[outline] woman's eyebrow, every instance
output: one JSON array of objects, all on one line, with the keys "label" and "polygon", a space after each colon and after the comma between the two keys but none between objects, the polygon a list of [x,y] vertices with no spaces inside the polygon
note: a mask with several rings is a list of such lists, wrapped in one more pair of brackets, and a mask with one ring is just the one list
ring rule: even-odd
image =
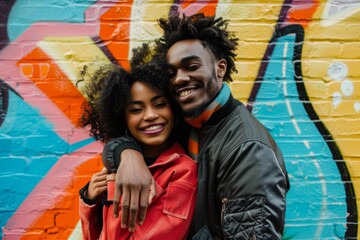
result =
[{"label": "woman's eyebrow", "polygon": [[[150,99],[151,102],[153,102],[160,98],[166,98],[166,96],[164,95],[157,95]],[[131,101],[130,100],[129,105],[142,104],[143,104],[143,101],[139,101],[133,100],[135,101]]]},{"label": "woman's eyebrow", "polygon": [[160,98],[166,98],[166,96],[164,95],[158,95],[156,96],[152,98],[151,97],[151,102],[155,101]]}]

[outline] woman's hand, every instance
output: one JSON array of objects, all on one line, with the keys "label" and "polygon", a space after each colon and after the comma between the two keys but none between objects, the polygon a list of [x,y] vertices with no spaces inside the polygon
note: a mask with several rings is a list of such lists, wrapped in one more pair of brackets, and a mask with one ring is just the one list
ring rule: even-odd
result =
[{"label": "woman's hand", "polygon": [[106,178],[109,174],[107,170],[104,168],[99,172],[93,175],[90,181],[88,189],[85,195],[85,197],[89,199],[94,200],[103,193],[107,190],[107,183]]}]

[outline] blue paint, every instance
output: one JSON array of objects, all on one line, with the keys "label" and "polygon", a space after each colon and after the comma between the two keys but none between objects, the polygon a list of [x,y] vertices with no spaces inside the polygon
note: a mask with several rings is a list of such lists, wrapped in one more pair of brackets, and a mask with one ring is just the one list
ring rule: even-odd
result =
[{"label": "blue paint", "polygon": [[7,26],[9,41],[13,41],[25,31],[29,27],[34,23],[43,22],[54,22],[77,23],[85,23],[85,12],[88,7],[94,4],[97,0],[83,0],[69,1],[47,0],[17,0],[14,4],[12,8],[9,16]]},{"label": "blue paint", "polygon": [[93,138],[90,138],[83,140],[75,143],[71,145],[70,146],[69,151],[72,152],[73,152],[91,143],[95,141],[95,139]]},{"label": "blue paint", "polygon": [[65,154],[69,154],[73,151],[93,141],[92,138],[70,146],[54,132],[53,127],[39,112],[27,103],[16,94],[9,90],[9,100],[8,111],[5,116],[4,121],[0,128],[0,204],[0,226],[4,226],[8,220],[28,195],[42,179],[59,159]]},{"label": "blue paint", "polygon": [[[282,150],[284,155],[291,184],[291,188],[287,196],[286,224],[284,234],[284,239],[334,239],[335,235],[343,238],[345,234],[347,208],[346,203],[346,195],[339,171],[328,146],[314,124],[309,117],[300,100],[296,85],[293,61],[295,35],[287,35],[278,39],[268,65],[253,108],[253,113],[269,130]],[[290,114],[285,102],[288,101],[293,114]],[[295,128],[293,120],[297,123],[299,131]],[[284,58],[283,52],[287,45],[287,51]],[[286,83],[287,95],[284,91],[284,83]]]}]

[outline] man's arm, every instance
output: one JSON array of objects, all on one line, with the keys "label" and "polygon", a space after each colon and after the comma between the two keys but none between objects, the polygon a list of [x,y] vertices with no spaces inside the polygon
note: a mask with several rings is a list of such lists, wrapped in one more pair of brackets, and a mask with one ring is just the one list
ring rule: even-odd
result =
[{"label": "man's arm", "polygon": [[[141,225],[145,219],[148,205],[151,200],[155,195],[155,186],[153,178],[148,168],[140,151],[141,151],[140,145],[133,139],[127,136],[126,136],[110,140],[105,146],[103,152],[103,162],[105,167],[113,172],[116,171],[115,189],[113,205],[114,207],[114,216],[118,218],[119,208],[119,204],[122,209],[121,224],[121,228],[127,228],[130,232],[134,231],[137,219],[140,225]],[[120,202],[121,195],[122,197]]]},{"label": "man's arm", "polygon": [[245,143],[224,157],[218,172],[219,181],[218,196],[221,198],[223,207],[222,226],[227,239],[235,237],[246,238],[250,236],[254,239],[281,239],[284,223],[286,205],[285,201],[286,187],[286,176],[281,169],[274,151],[267,145],[257,141],[250,141]]},{"label": "man's arm", "polygon": [[197,164],[189,157],[182,154],[178,156],[172,154],[170,160],[164,165],[156,170],[157,174],[156,185],[157,193],[147,211],[147,219],[142,226],[138,226],[134,233],[127,235],[126,233],[124,237],[128,236],[132,239],[184,239],[186,238],[193,215],[196,201],[197,185]]}]

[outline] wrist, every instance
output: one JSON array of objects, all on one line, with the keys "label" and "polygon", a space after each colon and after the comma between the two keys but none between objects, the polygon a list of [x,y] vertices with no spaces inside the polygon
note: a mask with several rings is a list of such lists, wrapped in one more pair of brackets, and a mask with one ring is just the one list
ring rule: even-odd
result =
[{"label": "wrist", "polygon": [[91,205],[96,204],[96,199],[92,199],[88,198],[88,193],[87,193],[89,185],[89,183],[87,183],[79,192],[81,198],[86,204]]},{"label": "wrist", "polygon": [[89,197],[88,192],[86,189],[84,192],[84,197],[89,200],[94,201],[95,199],[91,197]]},{"label": "wrist", "polygon": [[107,170],[114,173],[116,172],[119,166],[122,153],[124,151],[128,149],[132,149],[137,151],[141,153],[141,145],[134,139],[127,136],[128,137],[122,137],[113,139],[106,143],[102,154],[102,161]]}]

